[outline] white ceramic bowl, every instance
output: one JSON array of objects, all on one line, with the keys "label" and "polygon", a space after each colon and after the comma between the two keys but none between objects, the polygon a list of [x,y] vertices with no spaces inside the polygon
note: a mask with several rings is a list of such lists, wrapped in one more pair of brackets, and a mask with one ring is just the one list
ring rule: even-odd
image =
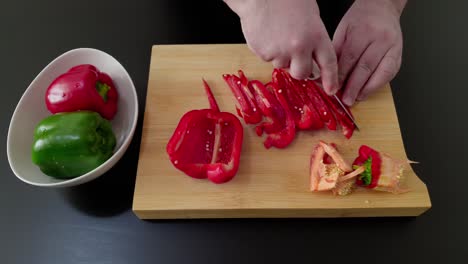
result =
[{"label": "white ceramic bowl", "polygon": [[[9,127],[7,143],[7,153],[10,166],[15,175],[24,182],[32,185],[46,187],[67,187],[85,183],[102,175],[117,163],[127,149],[132,139],[136,126],[138,114],[138,100],[134,85],[128,73],[118,61],[107,53],[95,49],[85,48],[79,48],[67,52],[58,57],[43,69],[26,90],[19,102],[12,116]],[[119,94],[118,112],[112,121],[112,125],[117,141],[113,156],[94,170],[76,178],[63,180],[53,178],[42,173],[37,165],[32,163],[31,156],[34,128],[41,120],[52,114],[46,109],[45,98],[45,93],[50,83],[57,77],[72,67],[80,64],[93,64],[100,70],[110,75],[113,80]]]}]

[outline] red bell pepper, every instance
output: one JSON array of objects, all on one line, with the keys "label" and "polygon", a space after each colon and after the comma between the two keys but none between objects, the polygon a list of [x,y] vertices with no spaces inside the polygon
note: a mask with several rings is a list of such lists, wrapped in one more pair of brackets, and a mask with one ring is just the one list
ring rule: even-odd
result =
[{"label": "red bell pepper", "polygon": [[217,184],[228,182],[236,175],[239,167],[243,138],[243,128],[241,123],[237,117],[230,113],[220,111],[215,99],[208,84],[204,81],[205,89],[210,105],[211,109],[192,110],[184,114],[168,143],[166,149],[172,163],[175,167],[191,177],[200,179],[207,178]]},{"label": "red bell pepper", "polygon": [[274,83],[268,83],[266,87],[274,92],[277,99],[281,106],[284,110],[285,114],[285,122],[282,129],[280,131],[268,134],[266,140],[264,141],[264,145],[267,149],[273,146],[279,148],[285,148],[294,140],[296,131],[294,118],[288,106],[288,102],[286,100],[282,90]]},{"label": "red bell pepper", "polygon": [[330,131],[331,130],[336,130],[336,121],[332,111],[325,101],[319,93],[318,89],[320,89],[320,88],[316,86],[314,82],[310,80],[307,80],[302,83],[305,85],[306,92],[313,105],[314,105],[321,119]]},{"label": "red bell pepper", "polygon": [[279,91],[283,92],[285,98],[290,111],[292,114],[297,128],[303,130],[308,129],[312,126],[313,120],[311,114],[311,109],[303,102],[301,98],[294,89],[294,85],[288,77],[288,73],[283,70],[279,69],[274,69],[272,76],[272,80],[278,87]]},{"label": "red bell pepper", "polygon": [[48,110],[54,114],[60,112],[72,112],[80,110],[88,110],[97,112],[103,117],[109,120],[113,119],[117,111],[118,93],[112,80],[109,75],[98,70],[95,66],[88,64],[81,64],[70,69],[65,73],[56,78],[49,86],[46,92],[45,100]]},{"label": "red bell pepper", "polygon": [[255,124],[259,123],[262,119],[262,114],[259,110],[254,97],[248,86],[248,81],[243,73],[242,74],[243,79],[242,79],[234,75],[228,74],[224,74],[223,78],[230,88],[232,92],[236,98],[239,104],[236,108],[238,115],[244,119],[247,124]]},{"label": "red bell pepper", "polygon": [[[262,135],[264,130],[268,134],[279,132],[285,125],[286,119],[286,115],[285,111],[276,97],[272,92],[258,80],[252,80],[248,83],[253,90],[257,104],[264,116],[267,121],[264,121],[256,127],[256,131],[258,136]],[[272,84],[267,84],[268,87]]]}]

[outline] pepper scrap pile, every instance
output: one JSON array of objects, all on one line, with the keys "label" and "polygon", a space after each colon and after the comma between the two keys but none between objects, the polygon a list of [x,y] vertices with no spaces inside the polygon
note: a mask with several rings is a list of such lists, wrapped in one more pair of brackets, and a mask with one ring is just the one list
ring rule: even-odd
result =
[{"label": "pepper scrap pile", "polygon": [[[280,69],[274,69],[272,73],[272,81],[265,84],[257,80],[249,80],[242,70],[238,70],[238,76],[234,74],[224,74],[223,78],[230,88],[237,101],[236,110],[238,115],[248,124],[257,125],[255,129],[258,136],[262,136],[265,132],[267,135],[264,145],[267,149],[272,147],[285,148],[293,141],[297,130],[318,130],[325,127],[334,132],[340,125],[343,135],[348,139],[352,136],[355,129],[355,125],[338,103],[335,97],[329,96],[313,81],[308,79],[302,80],[293,79],[287,71]],[[338,97],[341,97],[341,93],[337,93]]]},{"label": "pepper scrap pile", "polygon": [[312,154],[310,164],[310,190],[314,192],[319,191],[331,191],[336,195],[349,195],[357,186],[378,191],[384,191],[397,194],[407,192],[410,190],[401,186],[404,179],[403,174],[404,165],[410,163],[416,163],[411,161],[401,161],[391,158],[388,154],[377,151],[366,145],[362,145],[359,149],[359,155],[355,160],[352,166],[347,163],[339,153],[335,144],[328,144],[321,140],[315,147]]},{"label": "pepper scrap pile", "polygon": [[34,131],[31,158],[33,163],[37,165],[43,173],[54,178],[65,179],[77,177],[95,169],[112,156],[116,143],[116,138],[110,122],[115,116],[117,112],[118,93],[110,76],[98,70],[95,66],[88,64],[82,64],[71,68],[66,72],[57,77],[49,86],[45,95],[45,103],[51,115],[41,120],[36,126]]}]

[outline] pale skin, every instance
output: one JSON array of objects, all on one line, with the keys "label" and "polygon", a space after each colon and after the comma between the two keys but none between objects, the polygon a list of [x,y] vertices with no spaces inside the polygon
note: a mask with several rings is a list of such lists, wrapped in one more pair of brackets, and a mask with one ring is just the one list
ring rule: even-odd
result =
[{"label": "pale skin", "polygon": [[400,24],[400,16],[408,0],[355,0],[340,22],[332,38],[330,38],[320,17],[320,12],[316,0],[224,0],[229,7],[239,16],[245,38],[250,49],[263,60],[272,63],[274,67],[288,69],[292,76],[297,79],[303,79],[311,76],[314,62],[318,66],[324,90],[331,95],[342,89],[344,103],[351,106],[357,101],[365,99],[394,78],[400,69],[402,52],[402,34]]}]

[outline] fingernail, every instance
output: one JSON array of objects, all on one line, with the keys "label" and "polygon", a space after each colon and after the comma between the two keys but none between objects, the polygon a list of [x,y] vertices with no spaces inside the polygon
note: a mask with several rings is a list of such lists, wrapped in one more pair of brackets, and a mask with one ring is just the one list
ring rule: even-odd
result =
[{"label": "fingernail", "polygon": [[347,105],[348,106],[352,106],[354,102],[349,98],[347,97],[343,99],[343,103]]},{"label": "fingernail", "polygon": [[330,91],[326,93],[328,93],[328,95],[332,96],[336,94],[338,92],[339,88],[340,87],[334,86],[333,86],[329,89],[327,90]]}]

